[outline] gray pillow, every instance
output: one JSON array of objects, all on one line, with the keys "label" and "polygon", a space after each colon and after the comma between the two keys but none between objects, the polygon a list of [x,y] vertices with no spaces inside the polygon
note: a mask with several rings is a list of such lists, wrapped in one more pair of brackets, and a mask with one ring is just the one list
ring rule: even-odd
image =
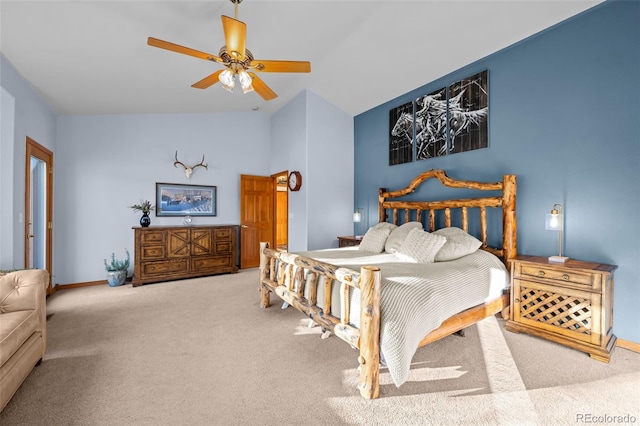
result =
[{"label": "gray pillow", "polygon": [[447,227],[433,232],[446,238],[446,242],[436,255],[434,260],[437,262],[454,260],[472,253],[478,250],[482,244],[482,242],[460,228],[454,227]]},{"label": "gray pillow", "polygon": [[415,221],[405,223],[398,227],[392,230],[385,244],[385,252],[392,253],[396,253],[403,242],[411,230],[415,228],[422,230],[423,228],[422,223]]},{"label": "gray pillow", "polygon": [[389,227],[383,227],[376,229],[376,227],[372,227],[367,231],[363,237],[358,249],[364,251],[377,253],[381,253],[384,249],[386,241],[391,231]]},{"label": "gray pillow", "polygon": [[395,254],[401,261],[416,263],[433,263],[436,254],[446,242],[446,238],[440,235],[433,234],[417,228],[412,228],[404,241]]}]

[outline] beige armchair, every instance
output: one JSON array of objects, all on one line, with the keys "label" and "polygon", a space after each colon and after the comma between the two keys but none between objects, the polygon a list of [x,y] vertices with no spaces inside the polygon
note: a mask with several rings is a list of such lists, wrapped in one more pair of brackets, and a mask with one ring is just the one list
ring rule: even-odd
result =
[{"label": "beige armchair", "polygon": [[35,366],[41,361],[46,349],[46,290],[49,280],[48,271],[35,269],[12,272],[0,277],[0,410],[1,412]]}]

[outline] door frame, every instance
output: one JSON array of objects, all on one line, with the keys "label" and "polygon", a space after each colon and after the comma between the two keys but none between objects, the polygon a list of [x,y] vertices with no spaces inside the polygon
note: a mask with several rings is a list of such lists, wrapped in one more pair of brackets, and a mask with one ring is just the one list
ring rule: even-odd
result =
[{"label": "door frame", "polygon": [[29,249],[31,199],[31,156],[45,163],[46,171],[45,204],[45,268],[49,273],[49,282],[47,288],[47,294],[52,294],[52,271],[53,223],[52,219],[53,205],[53,154],[54,153],[27,136],[26,138],[25,161],[25,198],[24,231],[24,264],[26,269],[29,265]]}]

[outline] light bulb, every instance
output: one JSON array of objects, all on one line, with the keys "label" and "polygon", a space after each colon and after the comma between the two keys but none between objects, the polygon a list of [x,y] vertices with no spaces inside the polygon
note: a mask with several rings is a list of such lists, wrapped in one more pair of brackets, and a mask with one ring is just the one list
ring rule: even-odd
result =
[{"label": "light bulb", "polygon": [[254,89],[252,85],[252,79],[250,75],[244,70],[242,70],[238,73],[238,77],[243,90],[243,93],[247,93],[253,91]]},{"label": "light bulb", "polygon": [[219,80],[224,88],[232,93],[235,86],[235,83],[234,72],[229,69],[225,69],[219,76]]},{"label": "light bulb", "polygon": [[557,214],[552,214],[550,218],[549,225],[554,229],[558,229],[559,223],[559,219]]}]

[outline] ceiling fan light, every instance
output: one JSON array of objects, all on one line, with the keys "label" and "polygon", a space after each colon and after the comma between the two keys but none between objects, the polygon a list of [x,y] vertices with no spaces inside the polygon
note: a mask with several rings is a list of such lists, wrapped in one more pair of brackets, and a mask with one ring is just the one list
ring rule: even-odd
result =
[{"label": "ceiling fan light", "polygon": [[218,76],[219,80],[224,88],[232,93],[235,86],[235,81],[234,74],[231,70],[227,69],[226,69]]},{"label": "ceiling fan light", "polygon": [[247,93],[253,91],[254,89],[252,85],[252,79],[250,75],[244,70],[243,70],[238,73],[238,77],[243,90],[243,93]]}]

